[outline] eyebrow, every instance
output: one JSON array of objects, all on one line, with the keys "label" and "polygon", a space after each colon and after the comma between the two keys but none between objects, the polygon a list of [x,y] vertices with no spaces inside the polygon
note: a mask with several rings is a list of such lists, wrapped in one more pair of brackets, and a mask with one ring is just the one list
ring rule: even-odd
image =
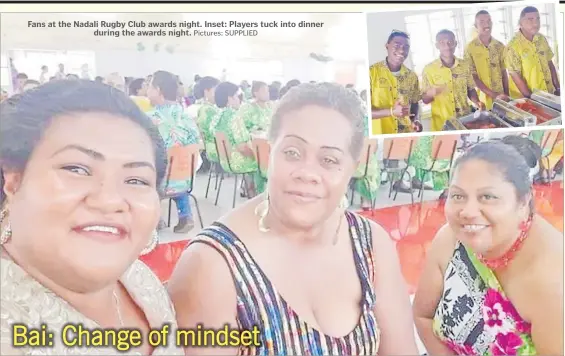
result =
[{"label": "eyebrow", "polygon": [[[284,136],[284,138],[295,138],[300,140],[304,142],[304,143],[308,143],[308,141],[301,137],[296,135],[291,134],[289,135]],[[324,149],[328,149],[337,150],[343,153],[343,150],[337,147],[333,146],[321,146],[320,148]]]},{"label": "eyebrow", "polygon": [[[75,150],[80,152],[90,157],[95,160],[100,161],[104,161],[105,157],[103,154],[91,149],[75,144],[71,144],[65,146],[54,153],[51,157],[53,157],[65,151],[71,150]],[[124,168],[135,168],[146,167],[156,171],[154,165],[149,162],[145,161],[136,161],[132,162],[128,162],[123,165]]]},{"label": "eyebrow", "polygon": [[[486,187],[481,187],[477,190],[492,190],[497,188],[490,186],[484,186]],[[456,185],[452,184],[450,187],[450,188],[454,188],[462,191],[466,191],[464,189]]]}]

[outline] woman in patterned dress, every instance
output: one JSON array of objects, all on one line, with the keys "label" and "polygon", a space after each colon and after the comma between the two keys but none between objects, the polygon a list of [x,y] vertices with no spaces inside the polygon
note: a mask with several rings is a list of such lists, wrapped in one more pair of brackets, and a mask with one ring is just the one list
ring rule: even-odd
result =
[{"label": "woman in patterned dress", "polygon": [[[358,192],[361,197],[361,208],[364,210],[369,210],[372,206],[372,202],[376,199],[376,195],[381,184],[381,170],[380,163],[378,160],[377,151],[369,157],[368,166],[365,165],[365,161],[360,163],[354,176],[362,176],[366,173],[365,177],[355,180],[354,187],[355,191]],[[364,119],[364,136],[369,137],[369,118],[367,114]],[[365,103],[366,99],[361,102]]]},{"label": "woman in patterned dress", "polygon": [[186,355],[417,355],[409,301],[394,243],[380,226],[346,210],[343,200],[362,148],[364,111],[357,96],[339,84],[300,84],[286,93],[274,112],[270,133],[272,148],[269,182],[266,193],[236,208],[192,240],[177,265],[169,284],[181,328],[191,328],[204,325],[210,328],[220,328],[226,325],[240,329],[258,328],[258,344],[210,348],[186,348]]},{"label": "woman in patterned dress", "polygon": [[[563,270],[559,266],[563,266],[563,235],[534,211],[530,166],[514,146],[517,140],[512,140],[512,145],[500,141],[481,143],[474,146],[456,161],[445,209],[447,224],[440,229],[433,241],[414,301],[414,313],[417,329],[429,354],[436,355],[554,355],[561,354],[563,349]],[[523,148],[528,145],[516,145]]]},{"label": "woman in patterned dress", "polygon": [[196,118],[196,123],[201,133],[204,142],[206,155],[210,162],[218,162],[214,136],[211,130],[212,122],[218,111],[218,109],[215,103],[215,91],[220,81],[213,77],[207,76],[200,79],[198,83],[195,87],[195,95],[199,101],[198,103],[199,107]]},{"label": "woman in patterned dress", "polygon": [[[159,186],[166,173],[166,154],[163,142],[156,127],[123,92],[93,81],[51,81],[16,98],[5,101],[1,106],[0,145],[0,164],[1,244],[0,347],[2,355],[182,355],[171,336],[166,347],[153,348],[146,342],[123,352],[110,345],[98,347],[79,346],[71,347],[62,344],[61,331],[66,324],[81,325],[85,328],[140,330],[142,340],[147,340],[148,331],[168,323],[172,331],[176,326],[174,312],[166,291],[156,276],[138,259],[139,255],[150,251],[157,243],[155,231],[160,215]],[[14,347],[12,330],[15,323],[38,329],[44,324],[52,334],[52,345]],[[74,332],[70,332],[70,341],[77,339]]]},{"label": "woman in patterned dress", "polygon": [[[246,128],[242,117],[237,114],[240,107],[242,99],[241,89],[234,84],[229,82],[223,82],[216,87],[215,96],[216,104],[219,110],[212,120],[210,132],[211,131],[215,137],[216,132],[223,132],[232,148],[228,167],[228,162],[221,162],[222,168],[230,173],[244,174],[247,196],[252,198],[255,194],[254,176],[258,175],[258,168],[251,145],[251,137],[249,132]],[[251,174],[252,178],[247,177]]]}]

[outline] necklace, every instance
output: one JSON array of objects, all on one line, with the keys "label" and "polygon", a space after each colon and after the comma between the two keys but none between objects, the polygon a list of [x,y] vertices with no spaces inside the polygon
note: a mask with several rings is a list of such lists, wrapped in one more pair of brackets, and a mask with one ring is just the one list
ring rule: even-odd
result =
[{"label": "necklace", "polygon": [[495,258],[486,258],[480,254],[476,254],[478,260],[490,269],[494,270],[506,267],[514,258],[516,254],[520,249],[523,245],[523,243],[527,236],[531,225],[531,216],[526,223],[519,236],[514,242],[510,248],[502,256]]},{"label": "necklace", "polygon": [[118,318],[120,325],[120,327],[124,328],[124,323],[121,311],[121,307],[119,298],[115,289],[113,292],[113,295],[117,312]]}]

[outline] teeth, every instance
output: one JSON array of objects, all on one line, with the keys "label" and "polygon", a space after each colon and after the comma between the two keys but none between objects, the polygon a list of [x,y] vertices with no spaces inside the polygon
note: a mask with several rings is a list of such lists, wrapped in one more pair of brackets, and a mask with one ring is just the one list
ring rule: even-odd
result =
[{"label": "teeth", "polygon": [[467,231],[471,231],[473,232],[481,230],[487,227],[486,225],[465,225],[464,224],[463,229]]},{"label": "teeth", "polygon": [[104,226],[90,226],[83,228],[83,231],[96,231],[110,233],[118,235],[119,233],[118,229],[114,227]]}]

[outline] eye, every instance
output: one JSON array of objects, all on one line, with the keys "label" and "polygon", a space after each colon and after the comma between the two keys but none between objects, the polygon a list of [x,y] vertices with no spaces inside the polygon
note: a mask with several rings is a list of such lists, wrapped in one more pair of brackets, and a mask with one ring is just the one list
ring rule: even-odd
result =
[{"label": "eye", "polygon": [[484,200],[494,200],[498,198],[493,195],[489,194],[483,194],[482,197]]},{"label": "eye", "polygon": [[450,199],[455,200],[462,200],[464,198],[463,195],[455,193],[454,193],[450,195]]},{"label": "eye", "polygon": [[148,186],[149,184],[149,183],[141,179],[136,178],[132,178],[127,180],[126,181],[127,184],[138,185],[143,185]]},{"label": "eye", "polygon": [[325,157],[323,158],[323,162],[324,164],[333,165],[338,164],[338,162],[335,158],[329,157]]},{"label": "eye", "polygon": [[300,158],[300,154],[299,151],[293,148],[291,148],[284,151],[284,155],[290,158],[295,159]]},{"label": "eye", "polygon": [[76,165],[70,165],[62,167],[62,169],[76,174],[88,176],[90,175],[90,173],[88,169],[84,167]]}]

